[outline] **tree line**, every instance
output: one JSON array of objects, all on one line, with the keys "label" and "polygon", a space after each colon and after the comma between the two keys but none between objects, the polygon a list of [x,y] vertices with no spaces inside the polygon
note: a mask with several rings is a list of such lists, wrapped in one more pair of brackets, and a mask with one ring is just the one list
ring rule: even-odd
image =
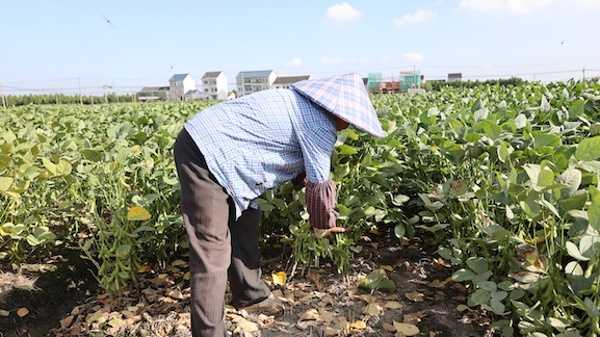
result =
[{"label": "tree line", "polygon": [[105,104],[136,101],[136,97],[130,94],[122,95],[118,95],[115,93],[112,93],[101,96],[85,95],[80,96],[78,95],[52,94],[42,94],[36,95],[32,94],[26,95],[8,95],[4,97],[4,104],[9,107],[16,106],[20,106],[32,104],[38,105],[45,104],[82,104],[86,105],[99,104]]}]

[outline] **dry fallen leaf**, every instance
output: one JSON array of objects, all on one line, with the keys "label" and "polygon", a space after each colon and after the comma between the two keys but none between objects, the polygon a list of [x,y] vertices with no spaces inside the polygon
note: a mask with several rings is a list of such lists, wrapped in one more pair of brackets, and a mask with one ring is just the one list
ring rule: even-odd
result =
[{"label": "dry fallen leaf", "polygon": [[423,302],[424,300],[423,298],[424,296],[425,295],[415,290],[414,291],[405,293],[406,298],[414,302]]},{"label": "dry fallen leaf", "polygon": [[72,315],[70,315],[65,318],[61,320],[60,321],[61,328],[64,329],[68,327],[72,322],[74,318],[74,316]]},{"label": "dry fallen leaf", "polygon": [[320,315],[318,320],[323,322],[326,324],[328,324],[334,320],[336,316],[335,315],[334,313],[327,311],[323,311]]},{"label": "dry fallen leaf", "polygon": [[319,314],[317,310],[313,308],[314,309],[309,309],[309,310],[301,314],[298,321],[299,322],[307,320],[316,320],[319,318]]},{"label": "dry fallen leaf", "polygon": [[255,332],[259,330],[259,328],[257,324],[249,321],[245,319],[241,319],[236,323],[236,327],[234,331],[234,335],[239,334],[243,334]]},{"label": "dry fallen leaf", "polygon": [[389,302],[385,303],[384,307],[388,309],[397,309],[402,308],[402,304],[396,301],[387,301]]},{"label": "dry fallen leaf", "polygon": [[407,313],[403,315],[403,323],[411,324],[415,325],[422,321],[420,319],[426,315],[426,311],[419,311],[421,312],[411,313]]},{"label": "dry fallen leaf", "polygon": [[311,274],[306,277],[306,278],[314,283],[316,283],[315,284],[319,290],[323,289],[324,287],[323,283],[320,280],[320,275],[316,274]]},{"label": "dry fallen leaf", "polygon": [[365,329],[366,327],[366,323],[363,321],[361,319],[350,324],[350,329],[361,330]]},{"label": "dry fallen leaf", "polygon": [[428,286],[435,288],[445,288],[446,283],[437,279],[428,284]]},{"label": "dry fallen leaf", "polygon": [[323,332],[323,337],[328,337],[337,336],[339,331],[331,327],[326,327],[324,333]]},{"label": "dry fallen leaf", "polygon": [[383,322],[382,326],[384,330],[388,331],[389,332],[395,332],[396,330],[395,326],[386,322]]},{"label": "dry fallen leaf", "polygon": [[420,331],[418,327],[412,324],[402,323],[394,321],[393,320],[393,324],[397,331],[402,333],[407,336],[412,336],[417,335]]},{"label": "dry fallen leaf", "polygon": [[19,317],[23,317],[29,314],[29,310],[25,307],[24,307],[17,310],[17,314]]},{"label": "dry fallen leaf", "polygon": [[152,269],[152,265],[147,263],[143,263],[138,269],[138,273],[145,273],[151,270]]},{"label": "dry fallen leaf", "polygon": [[377,304],[375,303],[371,303],[373,304],[369,304],[363,309],[363,313],[368,315],[375,316],[379,315],[383,311],[381,307]]}]

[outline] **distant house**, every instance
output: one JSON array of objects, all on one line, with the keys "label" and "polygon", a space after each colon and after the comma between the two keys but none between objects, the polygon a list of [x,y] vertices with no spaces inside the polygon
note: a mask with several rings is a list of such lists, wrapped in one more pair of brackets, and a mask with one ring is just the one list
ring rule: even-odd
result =
[{"label": "distant house", "polygon": [[304,80],[308,80],[312,77],[309,75],[305,75],[303,76],[288,76],[284,77],[284,76],[277,77],[273,83],[273,87],[276,89],[289,89],[292,83],[293,84]]},{"label": "distant house", "polygon": [[450,82],[457,81],[461,81],[462,79],[462,73],[448,73],[448,76],[447,81]]},{"label": "distant house", "polygon": [[137,92],[137,98],[139,102],[145,102],[161,100],[159,101],[165,101],[168,99],[169,87],[167,86],[160,87],[143,87],[141,91]]},{"label": "distant house", "polygon": [[187,74],[177,74],[172,76],[169,80],[169,84],[170,84],[168,100],[173,101],[185,100],[185,95],[188,91],[192,90],[196,90],[196,86],[195,81],[191,75]]},{"label": "distant house", "polygon": [[398,81],[390,81],[386,82],[381,82],[380,85],[380,93],[385,94],[395,93],[399,93],[400,91],[400,82]]},{"label": "distant house", "polygon": [[192,90],[190,90],[185,93],[185,100],[197,100],[204,99],[204,96],[202,92],[196,89]]},{"label": "distant house", "polygon": [[227,98],[228,100],[232,100],[236,98],[236,96],[235,92],[228,92],[228,96]]},{"label": "distant house", "polygon": [[227,79],[225,75],[220,71],[215,72],[207,72],[203,75],[202,79],[202,83],[203,99],[212,100],[228,100],[228,90]]},{"label": "distant house", "polygon": [[276,78],[274,71],[270,70],[264,71],[250,71],[240,72],[236,77],[237,91],[238,97],[240,97],[256,92],[273,88],[273,84]]}]

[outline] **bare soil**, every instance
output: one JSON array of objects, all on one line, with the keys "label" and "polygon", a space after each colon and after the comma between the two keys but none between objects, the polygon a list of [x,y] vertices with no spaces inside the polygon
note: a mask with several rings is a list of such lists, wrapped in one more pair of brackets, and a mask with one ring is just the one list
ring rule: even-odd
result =
[{"label": "bare soil", "polygon": [[[363,249],[355,255],[351,270],[339,275],[330,263],[323,261],[319,267],[302,270],[297,269],[292,277],[290,248],[273,243],[263,250],[263,273],[273,292],[286,301],[285,312],[277,314],[252,313],[227,307],[224,314],[232,335],[270,337],[295,336],[404,336],[396,329],[415,326],[419,328],[418,336],[459,337],[495,336],[489,329],[492,319],[483,311],[465,308],[468,292],[464,287],[451,281],[452,268],[435,254],[436,246],[425,241],[417,239],[401,243],[391,233],[380,235],[364,235],[359,242]],[[75,253],[65,257],[61,256],[39,268],[24,268],[20,274],[9,272],[11,266],[4,266],[4,275],[21,275],[35,281],[36,290],[26,290],[1,285],[3,280],[9,280],[8,276],[0,277],[0,337],[32,336],[37,337],[94,336],[190,336],[189,307],[190,292],[186,264],[159,269],[155,266],[145,266],[139,275],[139,286],[126,293],[119,299],[111,299],[97,287],[97,283],[89,271],[91,267]],[[387,277],[396,285],[394,290],[372,292],[357,285],[377,268],[385,268]],[[285,284],[275,284],[271,274],[285,271],[287,278]]]}]

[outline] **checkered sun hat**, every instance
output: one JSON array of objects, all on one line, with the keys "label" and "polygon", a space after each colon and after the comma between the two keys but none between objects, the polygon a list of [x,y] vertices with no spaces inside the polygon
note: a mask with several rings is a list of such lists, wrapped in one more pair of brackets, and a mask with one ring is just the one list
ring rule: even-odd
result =
[{"label": "checkered sun hat", "polygon": [[357,72],[352,74],[340,75],[327,78],[311,80],[305,80],[292,84],[292,88],[316,104],[330,112],[341,119],[368,133],[378,137],[383,137],[384,133],[375,111],[367,93],[363,80]]}]

